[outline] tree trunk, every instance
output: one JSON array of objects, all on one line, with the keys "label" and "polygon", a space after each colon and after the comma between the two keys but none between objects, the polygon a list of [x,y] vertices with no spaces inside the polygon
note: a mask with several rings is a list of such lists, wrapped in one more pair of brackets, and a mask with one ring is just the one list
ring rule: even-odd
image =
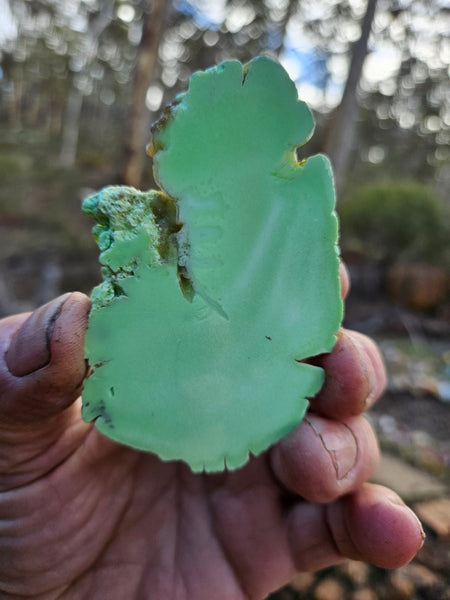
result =
[{"label": "tree trunk", "polygon": [[83,102],[83,95],[79,89],[72,85],[68,97],[65,116],[64,117],[64,124],[62,138],[62,143],[59,156],[59,162],[62,166],[69,167],[73,166],[75,162],[78,143],[79,132],[81,111]]},{"label": "tree trunk", "polygon": [[141,182],[145,156],[145,146],[148,141],[149,133],[149,114],[145,103],[147,90],[155,74],[156,69],[158,48],[171,3],[169,0],[153,0],[151,10],[144,13],[141,39],[135,71],[132,96],[127,133],[127,138],[125,144],[125,154],[122,178],[125,185],[139,187]]},{"label": "tree trunk", "polygon": [[368,0],[365,14],[363,19],[360,38],[353,46],[349,71],[342,98],[329,123],[325,137],[324,150],[328,155],[333,165],[337,190],[341,187],[348,169],[349,161],[355,138],[358,108],[357,99],[357,89],[361,77],[363,65],[368,52],[368,42],[375,14],[377,0]]},{"label": "tree trunk", "polygon": [[284,13],[283,17],[278,25],[279,43],[274,50],[278,57],[284,49],[284,44],[288,25],[291,19],[294,15],[298,9],[299,4],[299,0],[289,0],[289,2]]},{"label": "tree trunk", "polygon": [[[72,79],[72,85],[68,96],[66,110],[63,123],[62,142],[59,157],[60,164],[67,167],[72,167],[75,163],[76,155],[78,144],[81,112],[83,103],[83,96],[82,91],[75,86]],[[86,58],[85,68],[86,74],[97,53],[98,45],[98,38],[111,21],[113,13],[114,0],[109,0],[102,3],[99,14],[93,21],[87,33],[88,47]]]}]

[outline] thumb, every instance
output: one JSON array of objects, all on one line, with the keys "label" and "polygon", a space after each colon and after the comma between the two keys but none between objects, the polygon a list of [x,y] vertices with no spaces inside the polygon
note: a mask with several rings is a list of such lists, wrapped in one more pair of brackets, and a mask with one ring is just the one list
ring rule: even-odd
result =
[{"label": "thumb", "polygon": [[83,353],[84,337],[90,305],[88,297],[78,291],[60,296],[29,314],[16,315],[0,321],[0,427],[12,428],[33,426],[59,413],[66,408],[79,396],[87,368]]}]

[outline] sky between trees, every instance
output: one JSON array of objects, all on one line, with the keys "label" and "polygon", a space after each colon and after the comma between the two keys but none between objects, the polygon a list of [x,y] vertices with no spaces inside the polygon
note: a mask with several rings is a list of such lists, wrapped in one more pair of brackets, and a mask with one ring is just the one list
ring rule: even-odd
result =
[{"label": "sky between trees", "polygon": [[198,68],[204,68],[231,57],[245,61],[262,52],[278,58],[298,85],[299,94],[315,112],[318,131],[311,150],[325,150],[332,156],[339,184],[350,174],[355,164],[367,163],[388,175],[392,172],[434,181],[442,188],[449,183],[450,103],[449,67],[450,63],[450,8],[445,0],[108,0],[74,0],[65,3],[54,0],[0,0],[0,47],[1,51],[0,92],[1,124],[2,129],[39,128],[47,130],[59,144],[59,160],[66,165],[75,163],[84,143],[98,149],[110,136],[103,132],[118,130],[115,143],[104,151],[108,154],[113,148],[122,180],[139,186],[150,121],[156,117],[162,106],[187,86],[189,75]]}]

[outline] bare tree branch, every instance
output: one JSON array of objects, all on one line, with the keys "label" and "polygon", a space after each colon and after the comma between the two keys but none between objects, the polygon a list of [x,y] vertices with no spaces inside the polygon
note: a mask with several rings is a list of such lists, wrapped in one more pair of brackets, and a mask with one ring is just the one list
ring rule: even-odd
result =
[{"label": "bare tree branch", "polygon": [[376,10],[377,0],[368,0],[365,14],[362,22],[360,39],[353,46],[349,71],[341,102],[333,114],[328,127],[325,140],[324,149],[330,158],[334,168],[336,183],[338,190],[346,174],[355,136],[358,109],[357,96],[357,89],[361,77],[363,65],[368,52],[368,43]]}]

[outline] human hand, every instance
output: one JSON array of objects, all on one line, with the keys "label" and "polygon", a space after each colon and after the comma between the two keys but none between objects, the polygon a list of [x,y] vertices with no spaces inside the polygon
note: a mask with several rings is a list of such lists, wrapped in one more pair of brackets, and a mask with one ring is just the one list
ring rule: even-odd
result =
[{"label": "human hand", "polygon": [[79,395],[86,369],[83,353],[83,339],[89,307],[89,298],[76,292],[61,297],[29,315],[18,315],[0,321],[0,598],[68,599],[259,600],[291,579],[297,571],[321,569],[349,557],[392,569],[410,560],[421,545],[423,533],[415,516],[390,489],[365,483],[377,465],[378,451],[374,434],[361,413],[372,405],[384,388],[384,371],[377,348],[367,337],[343,329],[333,352],[313,360],[326,369],[326,382],[304,421],[287,438],[237,471],[213,475],[194,475],[183,463],[163,463],[153,454],[139,452],[115,443],[81,420]]}]

